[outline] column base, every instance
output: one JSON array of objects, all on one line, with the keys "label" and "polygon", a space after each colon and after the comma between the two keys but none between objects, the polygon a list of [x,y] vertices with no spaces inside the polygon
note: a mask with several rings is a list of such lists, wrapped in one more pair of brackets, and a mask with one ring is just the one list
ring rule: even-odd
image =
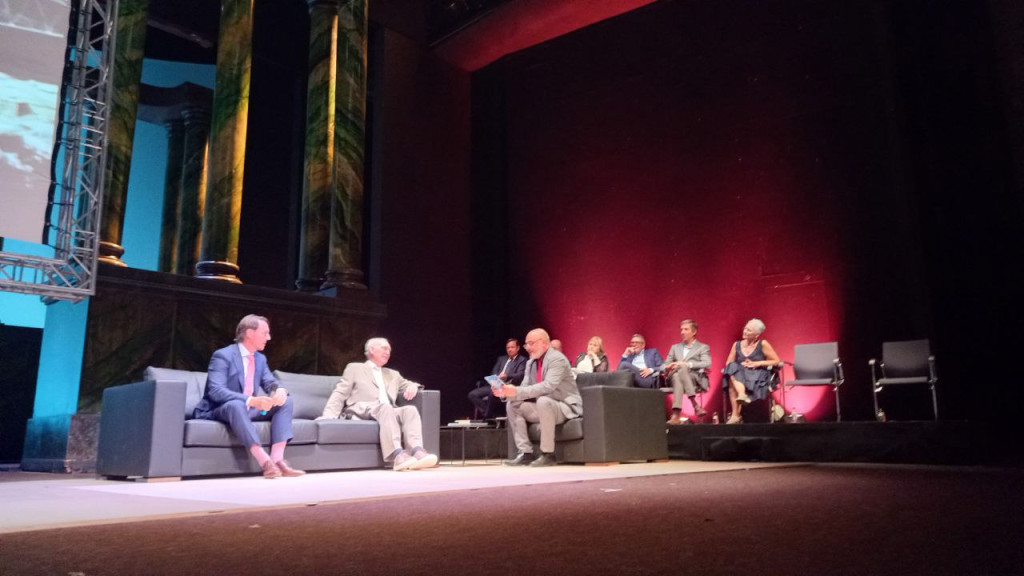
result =
[{"label": "column base", "polygon": [[238,276],[239,268],[236,264],[224,261],[202,261],[196,264],[195,278],[223,281],[241,285],[242,283]]},{"label": "column base", "polygon": [[295,282],[296,290],[300,292],[317,292],[322,284],[322,279],[297,279]]},{"label": "column base", "polygon": [[364,282],[364,275],[362,271],[354,268],[347,268],[339,271],[335,270],[328,270],[325,275],[325,279],[323,283],[320,287],[321,292],[335,288],[342,287],[340,288],[366,290],[367,286]]},{"label": "column base", "polygon": [[121,258],[125,251],[123,247],[117,244],[110,242],[101,240],[99,244],[99,252],[98,261],[104,264],[127,267]]},{"label": "column base", "polygon": [[99,432],[99,414],[69,414],[32,418],[27,422],[25,447],[21,464],[21,470],[54,473],[95,472]]}]

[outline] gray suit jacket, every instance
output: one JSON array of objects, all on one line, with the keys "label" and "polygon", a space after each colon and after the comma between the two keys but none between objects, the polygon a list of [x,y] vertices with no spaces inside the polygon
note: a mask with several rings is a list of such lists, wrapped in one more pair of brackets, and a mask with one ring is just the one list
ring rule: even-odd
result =
[{"label": "gray suit jacket", "polygon": [[712,361],[710,353],[710,347],[706,344],[695,339],[689,356],[684,358],[685,353],[683,343],[673,344],[665,360],[664,364],[681,361],[685,361],[691,363],[691,370],[700,375],[697,378],[698,386],[705,391],[709,389],[709,382],[707,373],[707,369],[710,368]]},{"label": "gray suit jacket", "polygon": [[545,396],[561,401],[561,407],[566,418],[571,419],[582,415],[582,399],[579,392],[567,358],[559,351],[550,347],[542,358],[541,381],[537,382],[537,361],[531,358],[527,363],[524,383],[517,388],[515,400],[520,401]]},{"label": "gray suit jacket", "polygon": [[[339,418],[343,414],[369,420],[371,411],[379,404],[379,389],[373,377],[372,370],[365,362],[354,362],[347,365],[341,379],[329,398],[320,418]],[[382,374],[388,396],[394,405],[399,395],[411,387],[421,387],[416,383],[406,379],[397,371],[384,367]]]}]

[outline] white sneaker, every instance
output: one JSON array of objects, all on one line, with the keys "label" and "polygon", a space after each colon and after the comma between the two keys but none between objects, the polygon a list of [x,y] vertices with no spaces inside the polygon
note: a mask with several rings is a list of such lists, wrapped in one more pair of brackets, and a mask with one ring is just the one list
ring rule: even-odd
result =
[{"label": "white sneaker", "polygon": [[414,469],[423,469],[435,467],[438,463],[438,458],[436,455],[428,453],[424,451],[418,451],[417,455],[413,455],[415,459],[409,468]]},{"label": "white sneaker", "polygon": [[398,454],[394,459],[393,464],[393,470],[397,471],[401,471],[413,469],[418,460],[408,453],[403,451]]}]

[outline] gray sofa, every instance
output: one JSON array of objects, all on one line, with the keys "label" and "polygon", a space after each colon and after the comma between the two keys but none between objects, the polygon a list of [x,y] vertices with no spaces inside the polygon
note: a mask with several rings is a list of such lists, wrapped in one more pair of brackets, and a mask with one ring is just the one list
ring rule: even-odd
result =
[{"label": "gray sofa", "polygon": [[[635,461],[663,460],[668,458],[665,418],[664,395],[660,390],[634,387],[631,372],[612,371],[600,373],[581,373],[575,378],[583,400],[583,416],[556,426],[556,456],[560,462],[575,463],[613,463]],[[534,446],[534,453],[539,455],[540,425],[535,423],[528,425],[528,434]],[[511,429],[508,431],[508,453],[513,456],[517,453]]]},{"label": "gray sofa", "polygon": [[[145,381],[106,389],[103,395],[96,473],[103,476],[122,478],[178,478],[191,476],[257,473],[261,470],[245,447],[236,440],[225,425],[217,421],[192,419],[191,414],[205,391],[206,373],[150,367],[146,370]],[[316,420],[340,377],[297,374],[274,371],[281,385],[288,390],[294,405],[292,439],[285,454],[293,467],[310,471],[383,467],[379,443],[379,428],[377,422],[352,419]],[[424,449],[438,454],[440,427],[440,392],[423,390],[410,403],[399,398],[399,405],[407,403],[417,407],[422,417]],[[255,422],[262,444],[269,445],[270,422]]]}]

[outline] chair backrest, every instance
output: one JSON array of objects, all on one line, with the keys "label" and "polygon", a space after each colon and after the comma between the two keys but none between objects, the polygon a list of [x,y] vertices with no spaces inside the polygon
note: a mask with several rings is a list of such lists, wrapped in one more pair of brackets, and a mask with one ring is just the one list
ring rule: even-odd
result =
[{"label": "chair backrest", "polygon": [[576,375],[576,381],[578,389],[582,389],[592,386],[632,387],[634,383],[632,372],[624,371],[610,371],[608,372],[582,373]]},{"label": "chair backrest", "polygon": [[834,360],[838,358],[838,342],[795,345],[794,350],[794,359],[793,370],[796,379],[820,379],[825,378],[832,379],[835,375]]},{"label": "chair backrest", "polygon": [[930,375],[928,359],[930,355],[930,344],[928,339],[891,342],[884,342],[882,350],[882,360],[886,377],[891,378],[926,376]]},{"label": "chair backrest", "polygon": [[321,415],[329,397],[340,380],[341,376],[298,374],[275,370],[274,374],[280,385],[288,390],[293,402],[293,418],[300,419],[315,419]]},{"label": "chair backrest", "polygon": [[145,370],[143,379],[154,381],[183,381],[186,385],[186,400],[184,408],[184,414],[186,418],[191,418],[194,410],[204,396],[207,377],[207,372],[190,371],[149,366]]}]

